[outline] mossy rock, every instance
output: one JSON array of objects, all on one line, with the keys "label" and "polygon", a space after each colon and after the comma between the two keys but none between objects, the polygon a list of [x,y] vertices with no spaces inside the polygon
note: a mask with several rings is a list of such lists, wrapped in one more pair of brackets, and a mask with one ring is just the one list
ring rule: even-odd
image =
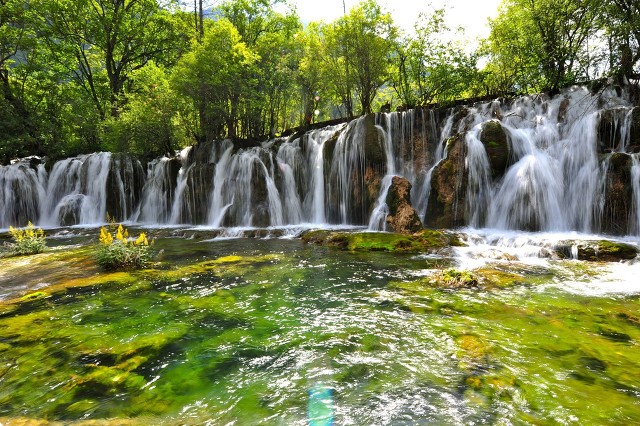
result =
[{"label": "mossy rock", "polygon": [[577,260],[608,262],[616,262],[635,259],[638,253],[638,249],[634,246],[629,244],[606,240],[600,240],[596,241],[562,241],[554,248],[561,258],[570,258],[577,252]]},{"label": "mossy rock", "polygon": [[465,199],[468,177],[465,168],[466,146],[464,142],[464,134],[458,134],[447,141],[447,157],[434,168],[431,181],[431,186],[425,219],[425,226],[432,228],[448,229],[465,226],[467,222],[465,215]]},{"label": "mossy rock", "polygon": [[340,248],[352,251],[378,251],[412,253],[426,252],[462,245],[456,235],[433,230],[426,230],[410,235],[376,232],[345,232],[325,230],[306,231],[301,237],[303,242]]},{"label": "mossy rock", "polygon": [[493,178],[499,178],[504,174],[507,167],[510,153],[510,148],[506,132],[498,120],[491,120],[484,123],[480,134],[480,140],[483,144],[489,160]]},{"label": "mossy rock", "polygon": [[631,169],[632,167],[632,160],[630,155],[623,153],[614,153],[609,157],[606,175],[604,193],[604,203],[600,228],[599,232],[607,234],[618,235],[624,235],[628,234],[630,213],[633,209],[633,197]]}]

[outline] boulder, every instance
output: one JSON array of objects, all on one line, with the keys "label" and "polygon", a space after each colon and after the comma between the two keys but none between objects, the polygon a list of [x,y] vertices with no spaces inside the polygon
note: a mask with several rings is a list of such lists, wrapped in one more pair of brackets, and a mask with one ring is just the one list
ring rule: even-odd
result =
[{"label": "boulder", "polygon": [[426,227],[433,228],[452,228],[465,226],[466,222],[465,215],[465,197],[468,178],[465,169],[465,163],[466,147],[463,134],[458,134],[447,141],[447,158],[441,161],[433,170],[427,210],[424,219]]},{"label": "boulder", "polygon": [[389,213],[386,218],[387,223],[393,232],[404,234],[411,234],[421,230],[423,226],[416,211],[411,205],[410,193],[411,189],[411,184],[406,178],[394,176],[386,198],[386,202],[389,209]]},{"label": "boulder", "polygon": [[85,198],[85,196],[81,194],[75,194],[73,195],[69,195],[63,198],[59,204],[58,217],[58,223],[62,226],[72,226],[80,223],[82,206]]},{"label": "boulder", "polygon": [[640,107],[635,107],[632,112],[631,119],[630,137],[629,144],[627,151],[636,153],[640,151]]},{"label": "boulder", "polygon": [[633,199],[631,177],[632,158],[628,155],[623,153],[613,153],[609,159],[609,164],[606,173],[604,196],[604,203],[599,232],[607,234],[618,235],[627,235],[629,228],[629,215],[633,208]]},{"label": "boulder", "polygon": [[483,144],[489,160],[492,176],[494,179],[502,176],[505,172],[507,168],[510,152],[510,147],[507,135],[504,129],[498,120],[491,120],[483,123],[480,135],[480,140]]},{"label": "boulder", "polygon": [[113,154],[111,158],[110,167],[106,182],[107,208],[107,213],[117,221],[120,222],[129,218],[133,211],[140,201],[145,180],[145,172],[139,160],[133,156],[128,154]]},{"label": "boulder", "polygon": [[561,258],[575,258],[578,260],[608,262],[617,262],[631,260],[637,257],[638,251],[635,246],[628,244],[606,240],[586,241],[568,241],[560,241],[556,246],[555,250]]}]

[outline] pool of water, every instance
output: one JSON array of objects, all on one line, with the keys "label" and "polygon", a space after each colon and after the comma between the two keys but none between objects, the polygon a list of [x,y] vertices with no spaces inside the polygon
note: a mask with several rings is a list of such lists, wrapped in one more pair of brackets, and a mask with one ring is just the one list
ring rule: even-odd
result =
[{"label": "pool of water", "polygon": [[[69,423],[97,420],[119,424],[301,425],[316,424],[361,425],[478,424],[631,424],[640,420],[640,291],[581,293],[580,284],[597,287],[601,273],[578,264],[559,263],[528,270],[538,278],[499,289],[442,289],[423,278],[451,259],[381,253],[355,253],[305,244],[296,239],[210,239],[158,238],[156,245],[163,263],[155,270],[131,274],[112,274],[105,280],[68,271],[76,280],[80,275],[85,284],[40,297],[6,300],[0,306],[0,423],[39,419]],[[10,299],[10,279],[4,278],[6,299]],[[65,281],[63,276],[54,274],[49,280]]]}]

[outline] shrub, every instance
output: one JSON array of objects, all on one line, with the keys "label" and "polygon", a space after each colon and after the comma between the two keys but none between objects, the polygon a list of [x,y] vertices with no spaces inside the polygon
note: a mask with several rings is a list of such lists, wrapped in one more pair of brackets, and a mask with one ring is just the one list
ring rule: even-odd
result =
[{"label": "shrub", "polygon": [[138,269],[143,268],[150,262],[152,253],[146,234],[143,232],[135,239],[129,237],[128,231],[121,225],[119,225],[116,232],[113,234],[104,227],[100,229],[99,245],[95,255],[96,262],[105,269],[113,270],[118,269]]},{"label": "shrub", "polygon": [[44,232],[41,228],[36,228],[30,221],[25,228],[19,229],[10,227],[9,233],[11,236],[14,242],[9,244],[10,249],[14,255],[27,255],[40,253],[46,250],[46,240]]}]

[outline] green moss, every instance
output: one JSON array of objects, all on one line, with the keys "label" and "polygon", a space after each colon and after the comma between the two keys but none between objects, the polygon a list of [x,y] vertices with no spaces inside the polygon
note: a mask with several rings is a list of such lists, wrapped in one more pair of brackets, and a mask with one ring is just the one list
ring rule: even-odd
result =
[{"label": "green moss", "polygon": [[424,230],[418,233],[411,235],[377,232],[342,232],[323,230],[305,232],[302,237],[303,242],[340,248],[352,251],[380,251],[414,253],[425,252],[461,245],[456,235],[433,230]]}]

